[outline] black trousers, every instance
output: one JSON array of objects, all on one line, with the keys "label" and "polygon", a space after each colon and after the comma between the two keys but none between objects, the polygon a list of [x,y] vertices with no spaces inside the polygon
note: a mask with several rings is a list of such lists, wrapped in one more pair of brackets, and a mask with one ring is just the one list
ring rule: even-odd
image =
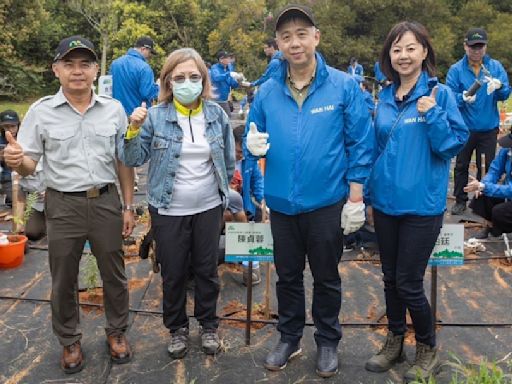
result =
[{"label": "black trousers", "polygon": [[481,154],[485,154],[485,169],[488,170],[493,159],[494,159],[496,151],[498,129],[497,128],[490,131],[482,132],[471,132],[467,142],[456,158],[456,163],[454,171],[454,194],[457,203],[466,203],[468,200],[468,194],[462,189],[468,184],[468,170],[472,155],[474,150],[476,150],[477,179],[481,181]]},{"label": "black trousers", "polygon": [[217,258],[222,216],[223,211],[221,205],[211,209],[194,215],[184,216],[171,216],[159,215],[156,208],[149,206],[152,223],[152,229],[156,245],[156,257],[161,266],[161,270],[163,290],[163,322],[171,333],[183,327],[188,327],[189,322],[186,310],[186,283],[191,270],[195,280],[194,315],[204,329],[217,329],[219,321],[216,312],[216,308],[220,285],[217,272]]},{"label": "black trousers", "polygon": [[305,324],[305,298],[303,280],[303,273],[307,256],[314,281],[313,292],[312,314],[316,328],[315,337],[317,345],[337,345],[342,335],[338,317],[342,301],[341,281],[338,269],[338,264],[343,251],[343,237],[340,220],[341,216],[342,202],[310,212],[296,215],[287,215],[271,210],[271,227],[274,243],[274,257],[278,280],[276,285],[279,320],[277,329],[281,334],[281,341],[294,344],[300,342]]},{"label": "black trousers", "polygon": [[473,199],[470,205],[474,213],[482,217],[491,222],[493,226],[492,231],[492,235],[498,236],[504,233],[508,233],[512,232],[512,202],[502,199],[485,196],[481,196],[477,199]]},{"label": "black trousers", "polygon": [[432,312],[424,291],[423,280],[429,258],[439,234],[443,221],[443,215],[429,216],[406,215],[402,216],[391,216],[374,209],[374,219],[379,248],[382,267],[386,305],[386,313],[388,320],[388,329],[396,335],[403,335],[406,330],[406,310],[409,311],[415,331],[416,340],[420,342],[431,346],[435,346],[435,333]]}]

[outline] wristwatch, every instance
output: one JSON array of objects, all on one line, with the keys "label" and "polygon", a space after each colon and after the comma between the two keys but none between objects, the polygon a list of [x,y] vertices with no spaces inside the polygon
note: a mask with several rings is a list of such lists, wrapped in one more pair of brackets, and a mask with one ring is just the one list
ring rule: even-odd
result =
[{"label": "wristwatch", "polygon": [[124,205],[123,207],[123,211],[131,211],[133,213],[135,210],[133,206],[134,205],[127,204],[129,205]]}]

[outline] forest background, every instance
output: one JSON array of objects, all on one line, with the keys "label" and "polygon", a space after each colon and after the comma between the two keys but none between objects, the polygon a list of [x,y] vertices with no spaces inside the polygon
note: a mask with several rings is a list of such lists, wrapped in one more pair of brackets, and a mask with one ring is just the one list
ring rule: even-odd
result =
[{"label": "forest background", "polygon": [[[41,95],[55,92],[59,85],[51,71],[51,63],[57,43],[64,37],[79,34],[93,40],[101,57],[102,72],[106,72],[111,61],[125,53],[141,35],[148,35],[156,41],[158,54],[150,60],[157,76],[167,54],[179,47],[193,47],[209,62],[214,63],[216,52],[222,48],[235,54],[237,70],[244,73],[249,80],[255,80],[263,71],[267,63],[262,50],[264,40],[273,36],[275,14],[288,2],[284,0],[144,0],[137,1],[117,0],[0,0],[0,101],[32,100]],[[306,4],[313,8],[322,35],[319,50],[331,65],[345,71],[351,56],[357,57],[365,69],[365,75],[373,75],[373,65],[378,58],[383,41],[391,26],[400,20],[415,20],[424,24],[430,32],[437,55],[438,75],[443,80],[449,67],[463,56],[463,37],[470,27],[484,27],[489,33],[488,54],[502,62],[510,76],[512,72],[512,0],[310,0],[294,2]]]}]

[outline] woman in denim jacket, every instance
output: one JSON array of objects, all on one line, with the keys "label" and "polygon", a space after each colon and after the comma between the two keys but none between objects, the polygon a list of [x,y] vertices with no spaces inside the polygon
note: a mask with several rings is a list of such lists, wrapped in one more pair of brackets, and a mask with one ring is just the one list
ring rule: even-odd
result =
[{"label": "woman in denim jacket", "polygon": [[228,117],[216,103],[209,101],[211,86],[206,66],[199,54],[191,48],[182,48],[171,53],[164,64],[160,77],[161,86],[158,104],[148,110],[144,103],[132,113],[123,146],[119,151],[126,166],[138,167],[150,160],[148,176],[148,201],[156,247],[157,259],[160,264],[163,284],[163,320],[171,335],[168,351],[172,358],[182,358],[188,350],[189,321],[186,312],[186,284],[189,272],[193,272],[195,280],[195,296],[194,315],[202,327],[201,333],[202,347],[205,353],[214,354],[218,352],[220,345],[217,333],[218,321],[216,306],[219,290],[217,267],[217,257],[222,215],[225,207],[229,181],[233,175],[235,163],[234,140]]}]

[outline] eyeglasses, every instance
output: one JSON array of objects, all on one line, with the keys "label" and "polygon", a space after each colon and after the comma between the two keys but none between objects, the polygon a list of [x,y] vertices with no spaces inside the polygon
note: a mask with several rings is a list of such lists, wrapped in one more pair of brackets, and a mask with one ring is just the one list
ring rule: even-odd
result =
[{"label": "eyeglasses", "polygon": [[[202,76],[197,74],[190,75],[188,78],[192,83],[197,83],[202,81]],[[180,84],[184,83],[187,78],[186,76],[179,75],[179,76],[174,77],[171,79],[173,83],[174,82]]]}]

